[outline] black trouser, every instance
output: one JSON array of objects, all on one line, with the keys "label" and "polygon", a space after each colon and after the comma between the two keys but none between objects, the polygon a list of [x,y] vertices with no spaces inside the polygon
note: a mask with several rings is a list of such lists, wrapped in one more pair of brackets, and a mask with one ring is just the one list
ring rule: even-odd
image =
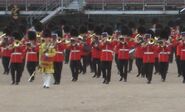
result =
[{"label": "black trouser", "polygon": [[138,71],[138,75],[142,74],[143,70],[142,71],[143,67],[143,59],[141,58],[136,58],[136,64]]},{"label": "black trouser", "polygon": [[182,72],[183,77],[183,81],[185,81],[185,68],[184,70],[185,66],[185,60],[181,60]]},{"label": "black trouser", "polygon": [[82,57],[82,61],[83,73],[86,73],[87,66],[90,64],[89,56],[87,55],[83,56]]},{"label": "black trouser", "polygon": [[[27,67],[26,65],[29,75],[31,76],[36,69],[36,68],[38,64],[38,62],[27,62]],[[34,78],[33,76],[31,80],[34,80]]]},{"label": "black trouser", "polygon": [[9,72],[9,67],[10,57],[2,57],[2,62],[4,70],[5,71],[3,72],[8,74]]},{"label": "black trouser", "polygon": [[101,61],[101,67],[103,75],[103,77],[106,82],[110,82],[111,80],[111,71],[112,65],[112,61]]},{"label": "black trouser", "polygon": [[92,60],[94,72],[95,72],[95,76],[99,76],[97,77],[101,76],[101,72],[100,63],[100,59],[94,58]]},{"label": "black trouser", "polygon": [[80,68],[80,60],[71,60],[70,63],[70,67],[72,74],[73,79],[78,80],[78,76]]},{"label": "black trouser", "polygon": [[166,77],[168,69],[169,63],[167,62],[159,62],[159,72],[161,76],[162,80],[166,80]]},{"label": "black trouser", "polygon": [[67,64],[69,61],[70,50],[68,49],[66,49],[65,52],[65,63]]},{"label": "black trouser", "polygon": [[143,71],[146,76],[147,79],[150,83],[152,80],[153,69],[154,63],[144,63],[143,66]]},{"label": "black trouser", "polygon": [[169,58],[169,62],[172,63],[173,61],[174,53],[176,56],[176,47],[172,47],[171,54],[170,52]]},{"label": "black trouser", "polygon": [[178,74],[180,76],[182,74],[181,63],[180,56],[176,56],[176,61]]},{"label": "black trouser", "polygon": [[119,63],[120,75],[122,77],[126,80],[127,80],[127,72],[128,64],[128,60],[119,60]]},{"label": "black trouser", "polygon": [[63,62],[54,62],[54,76],[53,74],[55,82],[56,83],[60,83],[62,70],[63,64]]},{"label": "black trouser", "polygon": [[14,82],[19,83],[22,75],[22,63],[11,63],[11,68],[10,66],[11,70],[12,82]]},{"label": "black trouser", "polygon": [[131,72],[132,70],[133,60],[135,59],[131,58],[130,58],[128,62],[129,67],[128,65],[128,71]]},{"label": "black trouser", "polygon": [[155,58],[155,63],[154,64],[155,68],[155,72],[158,73],[159,71],[159,65],[158,58]]},{"label": "black trouser", "polygon": [[118,54],[115,54],[115,61],[118,71],[120,71],[119,68],[119,63],[118,58]]}]

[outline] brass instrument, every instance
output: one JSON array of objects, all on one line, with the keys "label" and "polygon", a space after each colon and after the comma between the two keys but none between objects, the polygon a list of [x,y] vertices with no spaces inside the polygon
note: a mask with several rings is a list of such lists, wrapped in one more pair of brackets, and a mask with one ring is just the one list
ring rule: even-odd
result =
[{"label": "brass instrument", "polygon": [[150,45],[153,45],[155,42],[156,41],[152,38],[151,37],[148,41],[149,46]]},{"label": "brass instrument", "polygon": [[108,42],[112,42],[112,37],[110,36],[108,37],[107,37],[106,41]]},{"label": "brass instrument", "polygon": [[13,47],[19,47],[21,44],[21,42],[17,40],[13,43]]},{"label": "brass instrument", "polygon": [[141,44],[145,42],[144,37],[139,34],[135,36],[135,42],[139,44]]}]

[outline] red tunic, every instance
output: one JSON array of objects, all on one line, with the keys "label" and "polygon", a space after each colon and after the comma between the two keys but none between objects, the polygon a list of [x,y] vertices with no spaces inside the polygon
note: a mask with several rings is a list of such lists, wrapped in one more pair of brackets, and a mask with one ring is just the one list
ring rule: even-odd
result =
[{"label": "red tunic", "polygon": [[143,47],[144,54],[143,55],[143,63],[155,63],[155,56],[154,52],[155,54],[155,49],[153,45],[149,45],[145,47]]},{"label": "red tunic", "polygon": [[113,43],[105,43],[101,45],[100,44],[101,51],[100,60],[103,61],[112,61],[113,59],[113,52],[114,54],[113,50],[114,46]]},{"label": "red tunic", "polygon": [[63,55],[65,48],[66,50],[66,45],[62,43],[58,43],[55,47],[56,51],[56,54],[54,58],[54,62],[63,62],[64,58],[64,53]]}]

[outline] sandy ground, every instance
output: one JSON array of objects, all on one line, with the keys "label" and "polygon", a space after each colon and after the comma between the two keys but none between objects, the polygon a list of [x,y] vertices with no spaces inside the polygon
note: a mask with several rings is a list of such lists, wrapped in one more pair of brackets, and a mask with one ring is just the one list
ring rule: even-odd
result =
[{"label": "sandy ground", "polygon": [[[185,108],[185,84],[182,84],[182,78],[178,78],[176,72],[176,67],[175,63],[170,65],[169,72],[165,83],[161,82],[160,76],[155,74],[151,85],[146,84],[146,79],[136,77],[136,69],[134,63],[134,70],[129,74],[127,83],[123,82],[119,82],[119,75],[117,75],[117,70],[114,63],[112,71],[112,80],[110,84],[106,85],[102,84],[102,79],[93,79],[92,76],[93,74],[88,73],[84,75],[79,75],[79,81],[75,83],[71,82],[71,73],[69,69],[69,65],[64,65],[62,76],[62,80],[61,85],[57,86],[52,85],[50,89],[42,89],[42,76],[38,75],[34,83],[28,83],[28,74],[26,70],[23,75],[20,85],[16,86],[14,85],[10,85],[11,79],[10,75],[0,75],[0,112],[184,112]],[[0,66],[1,73],[3,72]]]}]

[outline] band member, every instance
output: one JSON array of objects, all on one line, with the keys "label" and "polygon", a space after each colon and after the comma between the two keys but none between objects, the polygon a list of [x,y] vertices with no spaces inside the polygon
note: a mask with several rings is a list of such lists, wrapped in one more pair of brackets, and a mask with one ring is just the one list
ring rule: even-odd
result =
[{"label": "band member", "polygon": [[[102,43],[100,44],[101,52],[100,61],[101,59],[101,67],[103,75],[104,80],[103,83],[105,84],[109,84],[109,83],[111,80],[111,71],[112,67],[113,53],[114,53],[113,51],[114,45],[112,41],[112,37],[109,35],[112,35],[112,29],[111,27],[107,27],[106,26],[105,31],[107,31],[102,33],[104,39]],[[110,33],[107,33],[108,32]]]},{"label": "band member", "polygon": [[138,71],[137,77],[139,77],[142,73],[142,77],[144,77],[143,70],[143,54],[142,43],[146,42],[145,41],[144,36],[145,32],[145,28],[143,27],[139,27],[138,29],[138,33],[135,37],[135,44],[136,42],[135,50],[135,54],[136,64]]},{"label": "band member", "polygon": [[[128,42],[131,47],[131,49],[134,49],[136,44],[134,40],[135,36],[137,35],[137,31],[136,24],[134,22],[130,22],[129,24],[128,22],[128,33],[129,41]],[[133,63],[134,59],[134,54],[135,52],[134,51],[129,54],[130,56],[128,64],[128,72],[131,72],[132,70]]]},{"label": "band member", "polygon": [[[70,33],[70,27],[67,25],[66,25],[62,27],[62,32],[63,36],[66,40],[70,41],[71,36]],[[69,60],[70,51],[71,50],[67,49],[65,51],[65,64],[68,64]]]},{"label": "band member", "polygon": [[83,64],[82,62],[83,71],[83,74],[87,73],[86,72],[87,66],[90,65],[91,57],[91,49],[90,42],[91,38],[89,37],[87,37],[87,30],[86,26],[82,25],[79,29],[79,33],[80,33],[79,37],[81,37],[81,41],[83,44],[83,48],[81,52],[82,54],[81,53],[82,59]]},{"label": "band member", "polygon": [[182,41],[180,45],[179,44],[180,50],[180,60],[181,68],[180,66],[182,73],[183,79],[183,83],[185,83],[185,68],[184,70],[185,64],[185,32],[182,32],[181,35],[181,40],[182,38],[181,42]]},{"label": "band member", "polygon": [[22,67],[23,59],[25,58],[23,58],[25,51],[24,46],[23,48],[20,41],[22,37],[20,33],[18,32],[14,32],[13,35],[14,39],[15,39],[13,43],[13,44],[10,45],[11,52],[10,65],[12,80],[12,84],[14,84],[18,85],[20,81],[22,74]]},{"label": "band member", "polygon": [[150,84],[152,80],[153,68],[155,61],[155,56],[154,52],[155,52],[154,44],[154,40],[151,36],[151,34],[146,34],[145,37],[147,39],[146,43],[143,43],[143,52],[144,50],[143,59],[143,70],[144,76],[145,74],[148,81],[147,83]]},{"label": "band member", "polygon": [[54,68],[53,61],[55,59],[53,59],[56,53],[55,49],[54,48],[54,43],[52,38],[51,37],[51,31],[49,29],[45,29],[43,32],[43,34],[44,42],[40,45],[39,50],[39,59],[40,57],[39,68],[42,70],[40,70],[43,74],[43,82],[44,80],[43,88],[49,88],[50,86],[51,79],[54,72]]},{"label": "band member", "polygon": [[1,44],[0,42],[1,46],[0,44],[1,48],[1,51],[2,55],[1,53],[2,58],[2,62],[4,70],[3,74],[9,74],[9,65],[10,61],[11,51],[8,47],[11,43],[12,45],[13,39],[11,36],[11,32],[10,28],[5,28],[3,33],[7,34],[2,37],[1,38]]},{"label": "band member", "polygon": [[70,49],[70,58],[69,56],[70,62],[70,67],[72,74],[72,81],[75,82],[78,80],[78,76],[81,71],[81,66],[80,68],[81,63],[80,62],[81,58],[81,54],[82,46],[78,42],[76,38],[78,37],[78,31],[76,29],[72,29],[71,32],[71,42],[69,46],[68,45],[68,49]]},{"label": "band member", "polygon": [[94,35],[90,35],[92,36],[91,39],[92,53],[91,51],[92,57],[92,61],[94,72],[93,78],[95,77],[99,78],[101,75],[101,71],[100,56],[101,51],[100,47],[100,43],[102,31],[102,29],[100,25],[97,25],[95,28],[94,32],[96,33]]},{"label": "band member", "polygon": [[128,43],[128,37],[127,39],[126,35],[122,36],[120,36],[119,39],[120,41],[116,47],[116,49],[118,53],[119,68],[121,78],[120,79],[121,82],[124,78],[124,82],[127,82],[127,71],[128,65],[129,55],[130,45]]},{"label": "band member", "polygon": [[66,46],[63,40],[62,39],[62,35],[57,35],[59,36],[56,41],[55,44],[56,56],[55,54],[54,61],[54,80],[55,80],[54,84],[56,85],[60,84],[61,77],[63,65],[64,57],[64,51],[66,48]]},{"label": "band member", "polygon": [[[36,32],[34,31],[28,31],[28,39],[29,39],[26,43],[25,41],[27,51],[26,55],[26,59],[27,65],[26,65],[29,75],[31,76],[36,69],[36,68],[38,65],[38,57],[39,47],[36,42]],[[32,77],[30,81],[31,82],[36,78],[34,77]]]},{"label": "band member", "polygon": [[162,81],[165,82],[168,69],[169,61],[170,48],[166,41],[166,39],[162,39],[161,42],[158,47],[159,55],[158,53],[158,57],[159,61],[158,59],[159,63],[159,72],[161,76]]}]

